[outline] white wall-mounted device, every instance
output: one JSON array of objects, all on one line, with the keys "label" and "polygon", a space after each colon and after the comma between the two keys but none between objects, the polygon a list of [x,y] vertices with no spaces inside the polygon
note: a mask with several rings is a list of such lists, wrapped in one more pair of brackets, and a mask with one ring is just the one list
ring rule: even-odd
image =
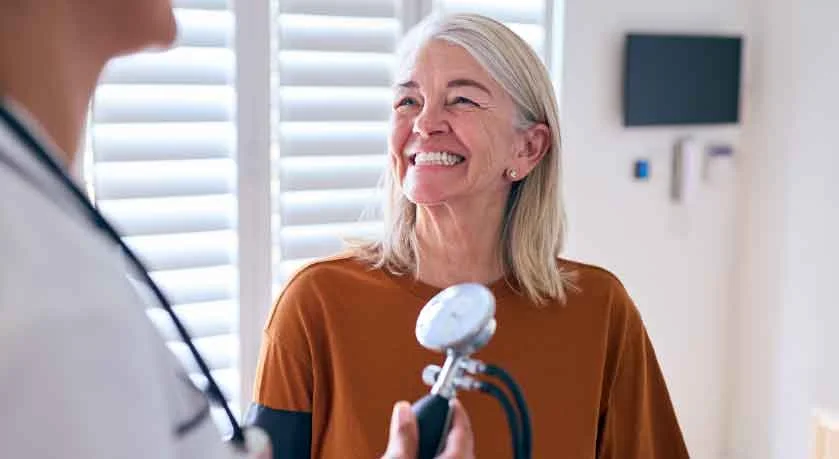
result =
[{"label": "white wall-mounted device", "polygon": [[698,191],[702,172],[703,161],[702,160],[702,148],[699,142],[690,138],[682,138],[677,141],[673,150],[671,187],[671,198],[678,203],[687,203],[691,201]]}]

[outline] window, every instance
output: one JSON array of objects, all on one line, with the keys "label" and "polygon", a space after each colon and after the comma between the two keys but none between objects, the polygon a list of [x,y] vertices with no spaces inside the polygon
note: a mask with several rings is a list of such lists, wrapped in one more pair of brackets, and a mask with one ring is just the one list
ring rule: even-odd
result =
[{"label": "window", "polygon": [[[233,17],[224,0],[191,0],[176,2],[176,13],[181,33],[177,47],[165,53],[148,53],[116,60],[106,70],[92,105],[89,148],[93,155],[92,188],[99,209],[117,225],[127,244],[142,257],[195,338],[196,345],[206,358],[223,391],[235,403],[239,397],[237,320],[238,314],[237,274],[236,167],[234,156],[236,137],[234,70],[234,53],[230,47]],[[148,311],[175,353],[200,385],[198,370],[162,309]]]},{"label": "window", "polygon": [[276,285],[281,287],[290,273],[307,261],[334,253],[341,249],[342,237],[361,236],[378,230],[378,223],[358,221],[362,211],[374,202],[376,185],[386,162],[387,121],[390,113],[390,80],[394,49],[403,29],[393,0],[366,0],[368,1],[327,2],[313,1],[279,2],[276,117],[278,147],[276,153],[275,234]]},{"label": "window", "polygon": [[[344,238],[372,234],[379,230],[379,222],[361,219],[362,212],[377,202],[376,186],[385,166],[393,52],[400,36],[429,11],[474,11],[499,19],[521,34],[543,57],[550,56],[551,4],[545,0],[292,0],[257,0],[236,3],[234,10],[225,0],[175,0],[180,32],[177,48],[164,53],[148,53],[120,59],[109,66],[95,95],[88,138],[87,174],[97,206],[119,227],[127,242],[144,259],[192,333],[236,412],[249,396],[261,331],[272,297],[301,263],[340,251]],[[163,312],[152,309],[149,314],[171,347],[193,374],[198,372]]]}]

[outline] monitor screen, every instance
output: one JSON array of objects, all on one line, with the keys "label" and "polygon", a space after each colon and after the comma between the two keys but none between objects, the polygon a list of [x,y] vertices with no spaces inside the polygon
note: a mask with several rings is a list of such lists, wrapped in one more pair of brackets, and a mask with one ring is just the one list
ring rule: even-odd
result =
[{"label": "monitor screen", "polygon": [[625,126],[693,124],[716,124],[735,123],[739,121],[741,59],[742,38],[736,37],[679,35],[629,34],[626,39],[625,55],[623,116]]}]

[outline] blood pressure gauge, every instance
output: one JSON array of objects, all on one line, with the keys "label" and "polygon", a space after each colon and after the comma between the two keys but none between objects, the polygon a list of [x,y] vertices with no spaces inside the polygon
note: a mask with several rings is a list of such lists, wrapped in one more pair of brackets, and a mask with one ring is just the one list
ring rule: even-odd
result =
[{"label": "blood pressure gauge", "polygon": [[445,353],[453,352],[460,356],[470,355],[485,346],[494,334],[496,328],[495,313],[495,301],[493,295],[485,286],[474,283],[454,285],[442,291],[430,300],[422,310],[417,320],[415,333],[420,344],[427,349]]},{"label": "blood pressure gauge", "polygon": [[[531,451],[531,436],[529,412],[521,390],[509,374],[500,367],[475,360],[469,357],[485,346],[493,336],[496,330],[495,310],[496,306],[494,297],[490,290],[481,284],[467,283],[452,286],[440,292],[425,305],[418,317],[415,330],[417,340],[425,348],[446,354],[446,360],[442,367],[431,365],[423,370],[423,381],[432,386],[430,393],[413,404],[412,408],[417,418],[419,430],[418,459],[433,459],[444,449],[446,436],[451,426],[450,400],[456,397],[457,390],[477,390],[495,397],[502,405],[506,414],[511,434],[512,448],[516,459],[529,459]],[[475,378],[471,375],[480,375],[500,378],[514,396],[516,403],[515,408],[503,391],[490,382]]]}]

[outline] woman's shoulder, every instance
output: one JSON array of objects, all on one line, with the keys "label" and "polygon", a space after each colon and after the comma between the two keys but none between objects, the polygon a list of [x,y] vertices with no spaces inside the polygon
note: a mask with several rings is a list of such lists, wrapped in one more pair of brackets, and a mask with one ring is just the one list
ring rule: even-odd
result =
[{"label": "woman's shoulder", "polygon": [[380,274],[378,270],[363,261],[359,260],[350,253],[339,253],[334,255],[302,263],[285,279],[279,292],[275,297],[272,318],[289,316],[298,317],[306,317],[316,314],[320,314],[324,304],[351,291],[369,286]]},{"label": "woman's shoulder", "polygon": [[304,262],[296,267],[287,278],[286,283],[288,285],[303,283],[329,281],[337,281],[349,277],[368,276],[372,274],[377,270],[368,263],[359,259],[351,252],[342,252],[330,256]]},{"label": "woman's shoulder", "polygon": [[565,273],[568,278],[573,290],[575,286],[582,288],[583,286],[597,290],[605,288],[609,288],[622,287],[623,285],[615,273],[605,268],[600,266],[566,258],[558,258],[558,265],[561,272]]},{"label": "woman's shoulder", "polygon": [[629,320],[635,320],[640,319],[638,311],[635,305],[623,283],[615,273],[603,267],[578,261],[561,258],[559,262],[560,269],[567,276],[568,282],[567,290],[569,303],[577,303],[584,307],[607,307],[612,315],[617,315]]},{"label": "woman's shoulder", "polygon": [[370,263],[357,257],[353,252],[342,252],[334,255],[306,262],[296,267],[289,276],[285,278],[278,300],[289,299],[306,299],[317,298],[321,300],[343,295],[350,291],[366,290],[380,286],[390,282],[387,274],[383,269],[375,267]]}]

